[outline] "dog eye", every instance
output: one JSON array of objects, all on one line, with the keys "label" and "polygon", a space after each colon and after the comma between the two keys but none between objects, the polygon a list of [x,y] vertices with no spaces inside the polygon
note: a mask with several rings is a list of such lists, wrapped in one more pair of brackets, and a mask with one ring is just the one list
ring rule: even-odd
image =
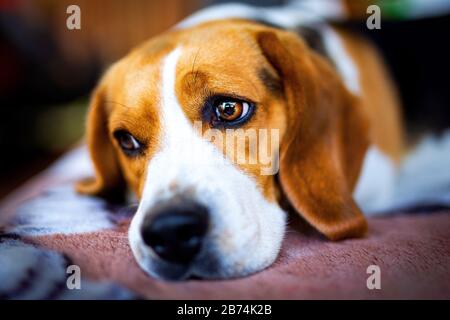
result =
[{"label": "dog eye", "polygon": [[217,128],[233,128],[240,127],[249,120],[254,113],[256,107],[254,103],[247,100],[229,96],[219,95],[214,95],[207,99],[201,111],[203,121],[207,123],[212,127]]},{"label": "dog eye", "polygon": [[252,104],[248,102],[240,100],[230,98],[226,98],[217,101],[214,105],[214,110],[218,121],[229,123],[237,123],[245,120],[248,118]]},{"label": "dog eye", "polygon": [[124,151],[124,153],[130,156],[134,156],[140,153],[142,148],[142,144],[128,132],[123,130],[119,130],[115,132],[114,131],[114,136],[122,150]]}]

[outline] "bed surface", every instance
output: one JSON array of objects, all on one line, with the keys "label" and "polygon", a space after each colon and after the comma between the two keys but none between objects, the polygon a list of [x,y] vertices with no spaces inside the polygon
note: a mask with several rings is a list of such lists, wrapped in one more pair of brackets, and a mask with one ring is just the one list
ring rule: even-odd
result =
[{"label": "bed surface", "polygon": [[[366,238],[332,242],[328,241],[314,231],[299,219],[291,218],[290,224],[281,253],[275,264],[263,271],[245,278],[219,281],[191,280],[183,282],[166,282],[153,279],[140,270],[135,262],[128,245],[127,230],[134,208],[125,208],[107,203],[100,199],[81,196],[73,192],[72,183],[77,179],[90,174],[90,165],[84,148],[78,148],[15,192],[1,203],[0,208],[0,298],[43,298],[66,299],[76,298],[225,299],[356,299],[427,298],[450,299],[450,210],[443,208],[429,208],[395,212],[369,218],[369,231]],[[76,264],[81,268],[82,290],[68,290],[66,286],[67,266]],[[381,273],[381,289],[368,290],[366,282],[368,277],[367,268],[371,265],[379,266]]]}]

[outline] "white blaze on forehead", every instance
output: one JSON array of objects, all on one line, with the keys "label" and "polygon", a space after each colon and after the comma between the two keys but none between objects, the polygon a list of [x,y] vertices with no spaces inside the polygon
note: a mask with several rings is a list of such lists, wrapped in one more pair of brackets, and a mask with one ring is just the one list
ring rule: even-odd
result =
[{"label": "white blaze on forehead", "polygon": [[176,147],[172,144],[178,142],[183,133],[191,133],[192,129],[181,109],[175,92],[176,74],[176,69],[177,63],[181,54],[181,48],[179,47],[170,53],[164,60],[161,77],[162,79],[162,91],[161,104],[163,131],[163,138],[165,143],[171,147]]},{"label": "white blaze on forehead", "polygon": [[146,187],[143,192],[147,192],[148,197],[144,195],[142,202],[155,197],[154,192],[169,188],[166,187],[173,182],[183,186],[184,171],[190,171],[187,167],[191,166],[205,164],[198,159],[212,158],[212,153],[215,151],[213,147],[203,141],[185,115],[179,102],[175,92],[176,82],[176,72],[177,64],[181,55],[182,48],[178,47],[168,54],[162,62],[161,73],[161,79],[160,116],[162,129],[161,136],[161,148],[153,158],[148,165]]}]

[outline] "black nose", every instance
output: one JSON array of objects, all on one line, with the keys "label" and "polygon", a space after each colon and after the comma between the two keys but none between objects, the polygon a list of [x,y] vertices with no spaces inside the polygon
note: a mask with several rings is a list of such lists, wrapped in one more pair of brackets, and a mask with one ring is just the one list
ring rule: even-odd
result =
[{"label": "black nose", "polygon": [[149,215],[151,218],[144,220],[141,231],[144,242],[153,249],[156,254],[166,261],[179,264],[187,264],[192,261],[200,250],[203,240],[208,228],[208,212],[205,207],[196,203],[189,202],[185,202],[174,205],[166,205]]}]

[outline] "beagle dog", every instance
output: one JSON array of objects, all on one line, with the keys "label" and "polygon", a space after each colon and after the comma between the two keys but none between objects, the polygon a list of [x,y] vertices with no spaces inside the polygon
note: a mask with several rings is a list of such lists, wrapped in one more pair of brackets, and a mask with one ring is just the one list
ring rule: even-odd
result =
[{"label": "beagle dog", "polygon": [[[138,264],[150,275],[160,278],[177,280],[193,276],[205,278],[226,278],[248,275],[271,265],[277,257],[286,228],[287,212],[281,204],[286,202],[314,228],[331,240],[363,236],[367,229],[367,223],[354,197],[363,199],[367,203],[376,203],[375,195],[381,195],[387,185],[381,177],[392,170],[402,154],[402,125],[394,87],[376,50],[364,39],[332,27],[305,13],[234,5],[204,10],[187,19],[173,29],[142,44],[108,69],[93,94],[87,124],[87,142],[96,177],[78,182],[77,189],[82,194],[101,196],[120,196],[128,186],[140,202],[129,229],[129,241]],[[230,143],[247,130],[276,132],[270,139],[268,134],[258,136],[258,146],[268,147],[274,170],[269,175],[264,170],[268,163],[237,161],[229,157],[229,151],[250,156],[258,152],[250,143],[239,149]],[[245,142],[251,142],[251,135],[245,135]],[[378,179],[376,184],[370,184],[372,178]],[[202,134],[209,129],[209,137]]]}]

